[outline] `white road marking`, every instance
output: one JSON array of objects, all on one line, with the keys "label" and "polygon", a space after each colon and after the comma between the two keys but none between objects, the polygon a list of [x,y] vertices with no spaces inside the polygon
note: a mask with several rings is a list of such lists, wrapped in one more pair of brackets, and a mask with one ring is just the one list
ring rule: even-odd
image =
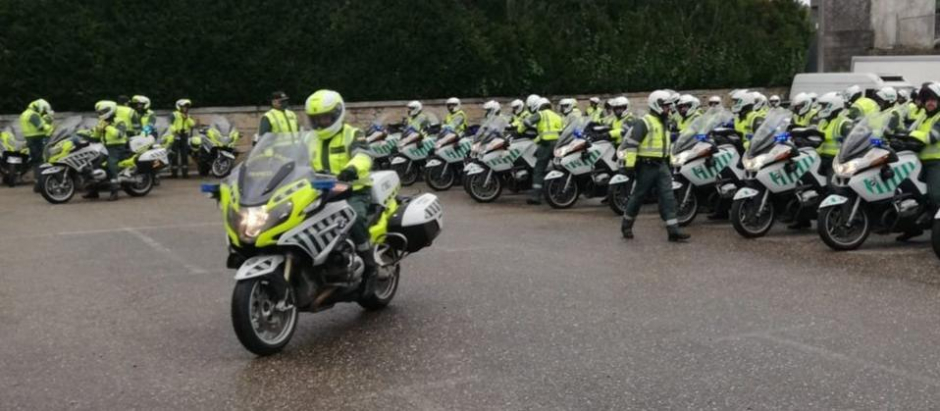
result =
[{"label": "white road marking", "polygon": [[204,274],[208,272],[205,270],[190,264],[183,260],[180,256],[151,237],[144,234],[136,229],[130,228],[126,228],[122,230],[132,234],[149,246],[160,253],[164,254],[167,258],[181,265],[185,268],[192,274]]},{"label": "white road marking", "polygon": [[[85,230],[60,232],[52,235],[61,236],[80,235],[101,234],[114,233],[131,230],[137,231],[142,230],[151,230],[168,229],[194,227],[200,227],[219,226],[220,224],[216,222],[210,223],[198,223],[178,224],[159,226],[124,227],[112,229]],[[50,235],[41,235],[45,237]]]}]

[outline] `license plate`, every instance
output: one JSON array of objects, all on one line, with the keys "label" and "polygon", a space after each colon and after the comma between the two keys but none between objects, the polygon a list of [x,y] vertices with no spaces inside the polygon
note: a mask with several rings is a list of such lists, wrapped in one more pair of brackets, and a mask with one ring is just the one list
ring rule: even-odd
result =
[{"label": "license plate", "polygon": [[12,156],[7,158],[7,162],[10,164],[22,164],[23,160],[23,159],[19,157]]}]

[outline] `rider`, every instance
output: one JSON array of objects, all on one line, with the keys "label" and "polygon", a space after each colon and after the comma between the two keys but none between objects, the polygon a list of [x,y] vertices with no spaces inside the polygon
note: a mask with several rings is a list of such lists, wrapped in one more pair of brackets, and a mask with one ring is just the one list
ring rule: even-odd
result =
[{"label": "rider", "polygon": [[517,130],[522,134],[528,129],[535,129],[539,135],[533,140],[537,147],[535,153],[536,163],[533,172],[533,178],[532,189],[526,203],[533,205],[541,204],[542,186],[546,170],[551,160],[555,144],[563,127],[563,118],[551,109],[551,104],[548,99],[536,96],[535,103],[529,106],[529,111],[533,113],[523,121],[523,125]]},{"label": "rider", "polygon": [[761,114],[764,118],[769,110],[769,105],[768,100],[766,96],[759,92],[755,91],[753,94],[755,99],[755,103],[754,110]]},{"label": "rider", "polygon": [[135,109],[131,107],[132,103],[131,99],[124,95],[118,96],[117,105],[117,109],[115,117],[115,122],[123,125],[123,129],[127,134],[136,135],[142,128],[139,115]]},{"label": "rider", "polygon": [[918,88],[911,91],[910,102],[908,106],[907,119],[906,117],[905,123],[907,127],[912,127],[913,125],[926,119],[926,113],[923,107],[923,102],[920,98]]},{"label": "rider", "polygon": [[634,236],[632,228],[643,201],[655,186],[658,194],[660,214],[667,227],[669,242],[676,242],[686,240],[690,237],[680,231],[676,217],[676,199],[673,193],[671,172],[669,166],[670,143],[666,126],[671,109],[677,101],[674,94],[663,90],[656,90],[648,98],[649,113],[635,123],[629,136],[625,136],[625,168],[627,175],[635,177],[635,185],[625,210],[621,227],[622,236],[626,239],[632,239]]},{"label": "rider", "polygon": [[679,115],[679,120],[677,124],[680,133],[687,129],[697,119],[703,114],[700,108],[701,103],[699,99],[689,94],[685,94],[680,96],[676,107]]},{"label": "rider", "polygon": [[755,132],[763,121],[764,116],[755,110],[756,102],[755,95],[747,90],[738,90],[732,97],[732,111],[735,115],[734,122],[734,129],[742,139],[745,149],[749,146],[750,140]]},{"label": "rider", "polygon": [[843,91],[843,97],[845,101],[845,105],[849,106],[848,117],[853,120],[857,120],[866,116],[880,111],[877,103],[873,100],[865,96],[860,86],[856,85],[852,85]]},{"label": "rider", "polygon": [[525,105],[523,101],[519,99],[515,99],[510,103],[512,118],[510,125],[515,129],[519,128],[524,120],[526,116],[525,111]]},{"label": "rider", "polygon": [[[119,163],[126,157],[126,146],[127,142],[125,124],[117,119],[118,104],[113,101],[100,101],[95,104],[95,109],[99,122],[92,131],[92,137],[104,144],[108,152],[107,161],[107,168],[110,185],[110,194],[109,201],[114,201],[118,199],[119,179],[118,181]],[[82,197],[86,198],[98,198],[98,191],[93,189]]]},{"label": "rider", "polygon": [[897,104],[899,97],[895,88],[890,86],[885,86],[874,93],[871,99],[878,104],[881,113],[887,113],[890,117],[887,132],[891,133],[903,132],[907,130],[904,121],[903,107]]},{"label": "rider", "polygon": [[494,100],[489,100],[482,105],[482,109],[484,110],[484,122],[498,117],[500,116],[501,108],[501,104]]},{"label": "rider", "polygon": [[175,104],[176,109],[172,114],[172,120],[169,129],[169,133],[174,136],[173,143],[173,148],[171,151],[171,177],[175,178],[180,172],[183,178],[188,178],[189,150],[189,140],[196,126],[196,122],[189,114],[192,103],[189,99],[180,99]]},{"label": "rider", "polygon": [[777,95],[771,95],[769,99],[769,102],[770,108],[776,108],[780,107],[781,103],[781,98]]},{"label": "rider", "polygon": [[376,273],[376,265],[373,254],[368,227],[368,207],[371,202],[371,182],[369,173],[372,163],[364,133],[360,130],[345,123],[345,104],[340,94],[330,90],[318,90],[307,98],[305,105],[305,111],[312,131],[308,135],[307,143],[313,168],[315,172],[335,175],[339,181],[350,183],[353,193],[348,202],[356,213],[356,218],[350,232],[351,238],[355,244],[357,253],[363,260],[365,267],[364,279],[368,281]]},{"label": "rider", "polygon": [[430,125],[430,121],[427,116],[423,112],[423,104],[420,102],[415,100],[410,102],[406,105],[407,113],[406,126],[424,134]]},{"label": "rider", "polygon": [[26,141],[29,152],[30,160],[34,173],[34,191],[39,193],[39,168],[43,161],[43,150],[54,128],[51,118],[52,109],[50,104],[44,99],[39,99],[30,103],[24,112],[22,112],[19,118],[22,132]]},{"label": "rider", "polygon": [[453,127],[454,131],[456,131],[458,135],[463,135],[467,127],[467,117],[461,106],[461,102],[456,96],[448,99],[445,103],[448,113],[444,120],[444,124]]},{"label": "rider", "polygon": [[563,125],[566,127],[573,122],[578,120],[583,116],[578,106],[577,100],[572,98],[567,98],[560,100],[559,107],[561,114],[564,118]]},{"label": "rider", "polygon": [[151,102],[148,97],[141,95],[136,95],[131,98],[131,106],[136,111],[141,129],[141,131],[145,131],[149,130],[150,134],[155,133],[156,121],[156,117],[151,109]]},{"label": "rider", "polygon": [[807,93],[801,92],[794,97],[791,102],[791,109],[793,113],[793,118],[792,123],[793,127],[809,127],[816,123],[816,118],[817,110],[813,108],[813,101]]},{"label": "rider", "polygon": [[823,135],[824,139],[822,144],[817,150],[821,158],[821,169],[826,176],[827,180],[831,178],[833,171],[832,164],[834,159],[838,153],[841,146],[841,142],[850,132],[853,125],[844,109],[845,108],[844,99],[837,92],[830,92],[823,95],[818,99],[819,109],[817,116],[819,121],[820,131]]},{"label": "rider", "polygon": [[603,112],[600,106],[600,97],[591,97],[589,100],[589,105],[586,111],[587,118],[588,116],[591,122],[600,123]]},{"label": "rider", "polygon": [[[927,193],[933,216],[940,207],[940,83],[936,82],[925,83],[918,93],[918,97],[922,103],[925,117],[915,130],[911,131],[911,136],[926,144],[925,148],[919,153],[919,157],[923,164],[924,169],[923,174],[927,189]],[[907,239],[902,237],[897,238],[902,241]]]},{"label": "rider", "polygon": [[718,107],[722,105],[722,98],[716,95],[714,95],[709,98],[708,102],[708,106],[711,108]]},{"label": "rider", "polygon": [[635,118],[629,110],[629,101],[627,97],[623,96],[619,96],[610,100],[611,104],[613,122],[611,123],[610,136],[615,147],[620,145],[624,132],[635,120]]}]

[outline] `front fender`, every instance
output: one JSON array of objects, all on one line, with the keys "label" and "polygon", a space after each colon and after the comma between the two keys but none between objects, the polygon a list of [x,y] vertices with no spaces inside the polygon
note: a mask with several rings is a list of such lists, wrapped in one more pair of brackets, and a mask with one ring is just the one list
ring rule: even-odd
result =
[{"label": "front fender", "polygon": [[439,166],[443,164],[443,163],[440,159],[436,158],[432,158],[427,162],[426,167],[426,168],[430,168]]},{"label": "front fender", "polygon": [[44,164],[46,165],[41,166],[41,175],[48,175],[55,174],[63,172],[66,168],[64,166],[54,165]]},{"label": "front fender", "polygon": [[544,178],[544,180],[548,180],[557,179],[562,177],[566,174],[562,172],[557,170],[556,170],[549,172]]},{"label": "front fender", "polygon": [[226,150],[220,150],[219,153],[220,155],[228,158],[232,160],[236,159],[235,158],[235,155],[232,153]]},{"label": "front fender", "polygon": [[630,182],[630,178],[624,174],[617,174],[609,180],[608,185],[610,186],[620,184],[624,184]]},{"label": "front fender", "polygon": [[235,281],[241,281],[253,278],[264,276],[275,272],[278,267],[286,261],[284,255],[265,255],[250,258],[242,263],[235,276]]},{"label": "front fender", "polygon": [[844,204],[849,200],[847,197],[835,194],[831,194],[825,198],[819,205],[819,209],[827,208],[837,206]]},{"label": "front fender", "polygon": [[735,194],[733,199],[734,201],[750,198],[757,196],[760,192],[752,188],[747,187],[743,187],[738,190]]},{"label": "front fender", "polygon": [[478,164],[476,163],[471,163],[467,164],[464,170],[466,175],[469,176],[478,174],[482,173],[486,170]]},{"label": "front fender", "polygon": [[393,158],[392,157],[391,164],[394,165],[403,164],[407,162],[409,160],[406,158],[401,156],[397,156]]}]

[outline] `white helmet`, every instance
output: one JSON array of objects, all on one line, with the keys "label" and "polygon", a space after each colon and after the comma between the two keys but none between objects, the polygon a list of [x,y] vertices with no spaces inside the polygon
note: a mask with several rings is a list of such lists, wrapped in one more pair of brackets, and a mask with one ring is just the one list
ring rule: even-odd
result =
[{"label": "white helmet", "polygon": [[97,116],[99,120],[107,120],[111,118],[115,115],[117,107],[117,102],[112,101],[103,100],[105,101],[100,101],[95,104],[95,109]]},{"label": "white helmet", "polygon": [[510,105],[513,114],[516,115],[520,114],[524,109],[525,105],[523,101],[519,99],[518,99],[511,101]]},{"label": "white helmet", "polygon": [[51,114],[52,110],[51,106],[46,100],[42,99],[38,99],[30,103],[30,107],[35,111],[40,114]]},{"label": "white helmet", "polygon": [[540,96],[534,94],[530,94],[526,99],[525,104],[527,108],[530,112],[534,112],[538,111],[539,102]]},{"label": "white helmet", "polygon": [[135,105],[139,105],[143,110],[149,110],[151,106],[151,102],[149,98],[145,96],[141,95],[134,95],[131,100]]},{"label": "white helmet", "polygon": [[669,106],[675,103],[674,97],[672,92],[664,90],[658,90],[651,93],[648,98],[648,106],[651,112],[661,115],[666,114],[669,108]]},{"label": "white helmet", "polygon": [[843,94],[843,98],[847,104],[851,104],[862,95],[862,90],[860,86],[856,85],[852,85],[844,90]]},{"label": "white helmet", "polygon": [[416,100],[409,102],[406,106],[408,109],[407,115],[412,117],[416,116],[422,112],[423,106],[421,102]]},{"label": "white helmet", "polygon": [[779,107],[781,102],[781,98],[777,95],[771,95],[769,99],[770,107],[775,108]]},{"label": "white helmet", "polygon": [[710,107],[719,106],[723,103],[721,97],[714,95],[709,98],[708,103]]},{"label": "white helmet", "polygon": [[599,97],[591,97],[589,100],[592,105],[595,106],[599,105],[601,101]]},{"label": "white helmet", "polygon": [[[622,118],[627,113],[629,109],[629,101],[627,97],[623,96],[619,96],[610,100],[611,109],[618,118]],[[621,110],[619,114],[617,113],[618,109]]]},{"label": "white helmet", "polygon": [[192,106],[192,102],[188,99],[180,99],[176,101],[175,106],[176,109],[182,111],[183,108],[189,108]]},{"label": "white helmet", "polygon": [[812,100],[808,93],[802,92],[796,95],[791,101],[791,110],[796,114],[800,116],[806,115],[810,110],[813,104]]},{"label": "white helmet", "polygon": [[807,93],[807,95],[812,101],[814,103],[817,101],[819,97],[817,93],[813,92],[809,92],[811,93]]},{"label": "white helmet", "polygon": [[453,113],[457,111],[461,106],[461,102],[458,98],[454,97],[450,97],[452,98],[447,99],[445,105],[447,108],[449,112]]},{"label": "white helmet", "polygon": [[701,104],[699,99],[689,94],[685,94],[680,96],[677,105],[677,109],[684,106],[688,106],[683,114],[680,110],[680,113],[685,116],[693,112],[699,108]]},{"label": "white helmet", "polygon": [[738,90],[732,97],[732,105],[731,109],[733,113],[738,114],[745,110],[745,108],[749,107],[753,108],[756,102],[754,94],[746,90]]},{"label": "white helmet", "polygon": [[817,115],[821,118],[827,119],[835,115],[845,107],[845,101],[843,96],[836,92],[830,92],[823,95],[817,100],[820,107],[819,111]]},{"label": "white helmet", "polygon": [[559,108],[562,113],[566,115],[570,113],[574,109],[577,104],[576,100],[572,98],[566,98],[559,101]]},{"label": "white helmet", "polygon": [[897,91],[899,103],[905,103],[911,100],[910,99],[911,94],[910,90],[905,88],[906,89],[901,89]]},{"label": "white helmet", "polygon": [[878,90],[875,94],[876,97],[884,102],[889,105],[894,105],[898,100],[899,94],[895,88],[890,86],[886,86]]},{"label": "white helmet", "polygon": [[764,108],[768,105],[768,101],[765,95],[759,92],[754,91],[756,92],[752,92],[755,102],[754,110],[760,110]]},{"label": "white helmet", "polygon": [[500,113],[501,107],[499,103],[494,100],[490,100],[483,104],[482,108],[485,112],[485,118],[488,119],[497,115]]},{"label": "white helmet", "polygon": [[551,109],[551,101],[544,97],[540,97],[538,102],[538,106],[537,110]]}]

